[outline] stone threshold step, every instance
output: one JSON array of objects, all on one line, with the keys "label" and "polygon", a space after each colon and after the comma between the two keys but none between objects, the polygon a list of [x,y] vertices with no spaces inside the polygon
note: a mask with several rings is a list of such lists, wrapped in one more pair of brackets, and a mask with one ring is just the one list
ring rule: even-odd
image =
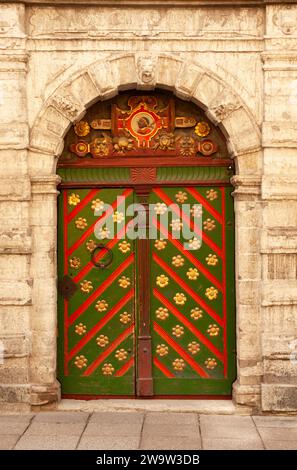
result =
[{"label": "stone threshold step", "polygon": [[110,411],[134,411],[177,412],[188,413],[193,412],[201,414],[220,414],[231,415],[235,414],[246,415],[251,414],[251,409],[246,407],[236,407],[231,400],[187,400],[155,399],[151,400],[147,399],[106,399],[84,400],[62,399],[57,406],[57,411],[83,411],[87,412]]}]

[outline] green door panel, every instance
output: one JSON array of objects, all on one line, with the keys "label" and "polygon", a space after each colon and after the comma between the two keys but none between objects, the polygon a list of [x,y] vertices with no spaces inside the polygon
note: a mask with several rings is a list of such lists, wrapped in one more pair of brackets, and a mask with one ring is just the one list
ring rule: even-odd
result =
[{"label": "green door panel", "polygon": [[[135,360],[134,355],[134,277],[135,256],[133,240],[125,240],[125,222],[123,218],[124,210],[123,203],[127,205],[133,203],[133,190],[122,189],[85,189],[63,190],[59,197],[59,282],[63,281],[65,275],[69,276],[78,288],[68,301],[59,292],[58,313],[58,370],[63,394],[102,395],[134,395],[135,380],[134,365]],[[109,247],[113,254],[112,264],[104,268],[96,267],[91,261],[94,248],[100,243]],[[106,260],[106,251],[97,251],[96,261]],[[116,227],[118,227],[119,238],[116,238]],[[103,203],[111,207],[103,207]],[[106,230],[110,232],[108,239]],[[123,199],[117,199],[120,195]]]},{"label": "green door panel", "polygon": [[[235,378],[235,331],[234,278],[234,219],[231,187],[205,187],[167,187],[153,189],[150,198],[150,203],[155,205],[156,216],[153,221],[158,230],[158,239],[151,241],[151,322],[153,361],[154,395],[230,395],[232,383]],[[184,229],[191,227],[194,235],[190,238],[189,245],[198,249],[188,250]],[[166,212],[168,212],[169,227],[166,234]],[[175,209],[169,210],[170,204],[175,204]],[[195,213],[197,227],[193,227]],[[201,233],[198,227],[201,220]]]}]

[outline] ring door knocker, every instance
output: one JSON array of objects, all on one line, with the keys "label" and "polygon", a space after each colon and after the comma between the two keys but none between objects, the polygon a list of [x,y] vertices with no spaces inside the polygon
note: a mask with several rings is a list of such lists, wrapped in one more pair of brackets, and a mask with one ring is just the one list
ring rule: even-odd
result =
[{"label": "ring door knocker", "polygon": [[[106,268],[112,263],[113,259],[113,253],[108,247],[103,244],[98,244],[91,254],[91,260],[94,265],[95,266],[102,269]],[[97,252],[102,250],[106,251],[106,255],[107,255],[103,260],[97,261],[95,260]]]}]

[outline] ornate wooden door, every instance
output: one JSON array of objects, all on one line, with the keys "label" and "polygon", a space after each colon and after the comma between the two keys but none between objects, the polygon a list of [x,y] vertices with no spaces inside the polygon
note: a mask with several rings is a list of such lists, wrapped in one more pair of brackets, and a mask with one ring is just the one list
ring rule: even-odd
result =
[{"label": "ornate wooden door", "polygon": [[[133,189],[85,189],[63,190],[59,198],[59,217],[60,221],[59,242],[59,366],[59,376],[64,394],[99,395],[134,395],[134,348],[135,262],[134,241],[125,239],[125,231],[129,218],[124,219],[122,206],[133,203]],[[109,232],[118,227],[118,238],[107,238],[113,236]],[[105,212],[103,204],[108,204],[109,208]],[[100,248],[101,243],[110,250]]]},{"label": "ornate wooden door", "polygon": [[[230,178],[233,174],[233,161],[230,157],[225,136],[220,127],[212,122],[201,108],[161,91],[141,93],[130,91],[92,105],[81,120],[69,129],[58,165],[58,173],[61,178],[59,205],[59,296],[58,352],[59,376],[63,395],[120,396],[168,396],[230,395],[235,373],[234,225]],[[147,236],[135,240],[129,236],[130,219],[134,218],[133,210],[127,215],[125,209],[133,202],[141,204],[142,220],[140,224]],[[154,228],[156,233],[151,236],[149,228]],[[168,225],[161,217],[168,215]],[[184,230],[191,231],[190,239]]]},{"label": "ornate wooden door", "polygon": [[[152,335],[154,395],[201,395],[230,394],[232,383],[235,377],[234,272],[234,261],[233,257],[234,237],[233,210],[232,198],[228,187],[194,187],[161,187],[153,189],[150,201],[155,204],[156,212],[153,222],[158,229],[158,239],[152,240],[151,289],[151,327]],[[169,231],[160,221],[159,216],[166,213],[168,206],[173,207],[169,219]],[[194,235],[188,240],[183,237],[183,228],[191,229]],[[194,227],[194,214],[196,223],[201,221],[201,229]],[[186,203],[190,210],[185,213]]]}]

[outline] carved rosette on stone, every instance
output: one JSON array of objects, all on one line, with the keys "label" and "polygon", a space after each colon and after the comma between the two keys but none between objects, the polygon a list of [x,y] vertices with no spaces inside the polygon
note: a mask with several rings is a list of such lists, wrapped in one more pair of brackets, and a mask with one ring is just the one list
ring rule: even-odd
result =
[{"label": "carved rosette on stone", "polygon": [[[97,103],[90,108],[82,120],[75,122],[66,139],[64,151],[58,164],[76,163],[83,166],[83,160],[97,160],[99,165],[101,159],[110,159],[115,158],[126,159],[130,157],[146,157],[151,160],[156,157],[167,157],[179,159],[212,158],[228,158],[223,136],[218,128],[206,117],[205,113],[189,102],[185,102],[166,93],[122,93],[113,99]],[[149,80],[149,67],[142,70],[144,80]],[[72,112],[65,104],[64,112]],[[222,114],[227,110],[216,110]]]}]

